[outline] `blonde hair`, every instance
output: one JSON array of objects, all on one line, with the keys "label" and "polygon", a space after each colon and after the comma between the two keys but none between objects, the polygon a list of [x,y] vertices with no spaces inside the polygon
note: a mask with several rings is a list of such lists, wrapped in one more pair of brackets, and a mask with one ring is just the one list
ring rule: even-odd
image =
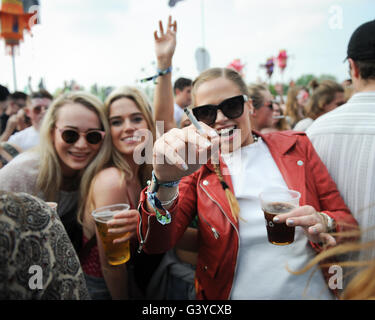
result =
[{"label": "blonde hair", "polygon": [[[123,86],[112,91],[105,101],[105,112],[107,119],[109,118],[110,110],[112,103],[119,99],[123,98],[127,98],[133,101],[141,112],[145,119],[149,129],[152,133],[153,143],[155,142],[156,134],[156,129],[151,106],[146,95],[142,91],[135,87],[127,86]],[[112,161],[115,166],[122,171],[126,175],[127,179],[133,179],[133,173],[129,165],[118,150],[112,146]],[[141,183],[145,186],[147,181],[151,176],[152,166],[148,164],[142,164],[140,169],[140,179]]]},{"label": "blonde hair", "polygon": [[48,109],[44,117],[40,131],[40,143],[37,149],[40,155],[40,162],[39,173],[37,179],[37,189],[43,192],[47,201],[56,201],[57,195],[62,183],[62,172],[59,158],[56,152],[53,141],[53,131],[58,118],[58,111],[64,106],[68,104],[79,104],[94,112],[98,117],[100,122],[101,128],[106,134],[99,150],[97,154],[94,158],[84,170],[80,180],[80,197],[78,214],[81,210],[88,193],[88,182],[98,173],[97,168],[108,162],[110,158],[110,132],[107,117],[105,116],[103,103],[97,98],[91,94],[79,91],[76,91],[63,94],[54,100]]},{"label": "blonde hair", "polygon": [[[249,96],[248,88],[246,84],[240,74],[236,71],[232,69],[224,68],[212,68],[203,72],[193,81],[192,88],[192,105],[196,107],[196,93],[200,85],[208,81],[214,80],[218,78],[223,78],[227,79],[237,86],[240,91],[244,95]],[[237,221],[240,216],[239,214],[240,210],[239,204],[237,200],[227,184],[225,182],[221,172],[220,165],[218,164],[213,164],[214,169],[216,174],[225,193],[228,203],[230,207],[233,218]]]},{"label": "blonde hair", "polygon": [[324,107],[332,102],[335,98],[335,94],[339,92],[344,93],[344,88],[338,83],[334,81],[330,80],[326,80],[319,83],[313,83],[313,93],[310,98],[306,108],[307,116],[314,120],[321,115],[325,113]]},{"label": "blonde hair", "polygon": [[[148,129],[152,132],[153,142],[154,143],[156,136],[156,129],[151,106],[145,94],[137,88],[128,86],[123,86],[112,91],[105,101],[104,106],[104,111],[106,119],[109,119],[110,110],[112,103],[119,99],[124,98],[132,100],[136,105],[144,117],[148,126]],[[111,146],[111,156],[107,163],[101,164],[97,169],[97,173],[98,173],[105,168],[113,166],[121,171],[122,178],[119,182],[120,186],[124,183],[125,179],[129,180],[134,178],[134,174],[130,166],[119,151],[114,146],[113,146],[112,138],[109,143]],[[151,164],[144,163],[140,166],[139,175],[138,177],[143,187],[147,185],[147,180],[151,179],[152,168]],[[90,184],[86,204],[86,209],[91,211],[94,207],[93,191],[93,187],[96,177],[95,177],[88,183]],[[82,211],[79,216],[79,222],[82,223],[84,211]]]},{"label": "blonde hair", "polygon": [[192,105],[196,107],[196,92],[200,85],[208,81],[213,80],[219,78],[225,78],[231,81],[238,87],[242,94],[249,96],[248,89],[243,79],[240,74],[236,71],[232,69],[224,68],[212,68],[203,72],[193,81],[192,88]]}]

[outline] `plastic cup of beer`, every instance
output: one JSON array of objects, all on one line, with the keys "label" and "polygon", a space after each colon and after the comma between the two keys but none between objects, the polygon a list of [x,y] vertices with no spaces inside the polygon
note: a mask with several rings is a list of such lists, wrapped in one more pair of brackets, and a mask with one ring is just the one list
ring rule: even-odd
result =
[{"label": "plastic cup of beer", "polygon": [[116,204],[99,208],[93,211],[92,215],[95,221],[97,229],[101,239],[108,262],[111,265],[118,265],[122,264],[126,262],[130,259],[130,255],[129,240],[125,242],[117,244],[113,244],[113,240],[120,237],[122,237],[126,234],[112,234],[108,233],[108,229],[107,222],[113,219],[114,215],[124,210],[129,210],[130,206],[127,204]]},{"label": "plastic cup of beer", "polygon": [[267,231],[268,240],[271,244],[278,245],[286,245],[290,244],[294,241],[295,227],[287,226],[286,223],[277,223],[273,222],[273,218],[277,215],[287,213],[300,206],[299,205],[300,193],[297,191],[285,189],[272,189],[270,190],[266,190],[259,195],[260,200],[265,219]]}]

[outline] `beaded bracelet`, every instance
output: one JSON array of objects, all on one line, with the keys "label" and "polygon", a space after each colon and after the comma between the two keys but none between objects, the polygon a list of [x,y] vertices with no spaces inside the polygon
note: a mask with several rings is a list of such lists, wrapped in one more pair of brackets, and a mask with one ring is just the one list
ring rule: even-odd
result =
[{"label": "beaded bracelet", "polygon": [[157,84],[156,79],[160,76],[166,75],[172,71],[172,66],[171,66],[166,69],[163,70],[157,69],[157,74],[153,76],[145,78],[140,80],[141,83],[147,82],[153,80],[154,84]]}]

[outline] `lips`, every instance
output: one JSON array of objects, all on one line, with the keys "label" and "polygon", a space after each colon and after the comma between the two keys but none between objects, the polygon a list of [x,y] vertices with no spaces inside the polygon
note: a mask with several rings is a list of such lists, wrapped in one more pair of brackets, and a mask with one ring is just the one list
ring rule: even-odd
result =
[{"label": "lips", "polygon": [[225,127],[218,129],[216,129],[216,132],[222,137],[228,137],[232,135],[233,135],[234,131],[236,128],[236,126],[234,125],[226,127]]},{"label": "lips", "polygon": [[89,155],[89,153],[75,152],[71,152],[71,151],[67,153],[75,160],[78,161],[83,161],[87,159]]},{"label": "lips", "polygon": [[140,142],[141,141],[141,137],[137,136],[130,136],[128,137],[123,138],[120,140],[128,143]]}]

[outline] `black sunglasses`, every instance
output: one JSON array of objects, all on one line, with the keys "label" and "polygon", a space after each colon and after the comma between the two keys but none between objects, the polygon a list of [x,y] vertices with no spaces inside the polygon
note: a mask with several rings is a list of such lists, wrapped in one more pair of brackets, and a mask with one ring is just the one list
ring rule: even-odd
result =
[{"label": "black sunglasses", "polygon": [[72,129],[61,129],[57,127],[56,128],[60,131],[62,139],[69,144],[73,144],[78,141],[81,135],[83,135],[88,143],[91,144],[97,144],[102,141],[105,135],[105,132],[97,130],[88,132],[86,133],[82,133]]},{"label": "black sunglasses", "polygon": [[217,111],[221,110],[226,117],[230,119],[235,119],[239,117],[243,114],[244,108],[244,102],[248,101],[247,95],[240,95],[233,97],[229,98],[223,101],[218,105],[210,104],[196,107],[192,109],[194,115],[198,121],[202,121],[208,125],[211,125],[215,123],[217,116]]}]

